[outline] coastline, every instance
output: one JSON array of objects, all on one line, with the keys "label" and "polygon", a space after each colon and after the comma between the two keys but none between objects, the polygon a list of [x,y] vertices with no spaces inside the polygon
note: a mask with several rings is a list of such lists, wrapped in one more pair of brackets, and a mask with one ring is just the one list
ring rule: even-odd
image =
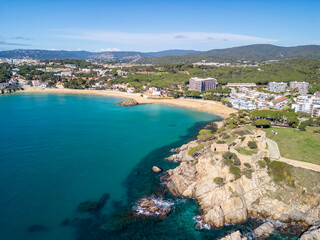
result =
[{"label": "coastline", "polygon": [[224,105],[218,102],[201,100],[189,99],[180,99],[158,98],[160,99],[143,97],[138,93],[128,93],[110,90],[89,90],[67,89],[26,89],[17,93],[57,93],[70,94],[101,95],[115,97],[120,97],[125,98],[132,99],[136,100],[140,104],[161,104],[185,108],[217,115],[223,118],[228,117],[230,113],[236,112],[237,111]]}]

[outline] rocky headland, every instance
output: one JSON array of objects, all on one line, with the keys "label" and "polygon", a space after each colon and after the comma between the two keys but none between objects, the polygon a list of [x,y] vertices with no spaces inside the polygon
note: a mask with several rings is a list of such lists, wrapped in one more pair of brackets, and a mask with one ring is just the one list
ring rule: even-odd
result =
[{"label": "rocky headland", "polygon": [[[179,196],[196,198],[203,212],[202,221],[213,227],[221,227],[227,224],[233,224],[247,221],[249,216],[256,218],[261,218],[275,220],[290,224],[302,224],[307,227],[311,225],[320,219],[319,193],[320,189],[318,182],[320,178],[320,173],[305,169],[294,167],[285,163],[276,161],[270,161],[268,147],[266,143],[266,135],[264,131],[245,127],[239,127],[223,125],[214,133],[204,129],[199,132],[198,139],[181,146],[174,155],[170,156],[168,160],[181,163],[179,166],[166,172],[164,178],[167,187],[174,196]],[[271,226],[264,225],[268,228],[265,233],[264,229],[258,229],[257,234],[270,234]]]}]

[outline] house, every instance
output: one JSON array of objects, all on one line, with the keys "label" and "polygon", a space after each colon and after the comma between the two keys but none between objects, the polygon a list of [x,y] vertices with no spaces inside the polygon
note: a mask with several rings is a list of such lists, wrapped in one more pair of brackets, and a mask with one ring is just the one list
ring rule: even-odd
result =
[{"label": "house", "polygon": [[3,89],[9,87],[9,83],[0,83],[0,89]]},{"label": "house", "polygon": [[41,83],[41,81],[39,80],[32,80],[31,83],[32,81],[32,86],[36,87],[40,87]]},{"label": "house", "polygon": [[273,107],[277,109],[281,109],[287,105],[288,101],[286,97],[282,96],[282,97],[277,98],[273,100]]}]

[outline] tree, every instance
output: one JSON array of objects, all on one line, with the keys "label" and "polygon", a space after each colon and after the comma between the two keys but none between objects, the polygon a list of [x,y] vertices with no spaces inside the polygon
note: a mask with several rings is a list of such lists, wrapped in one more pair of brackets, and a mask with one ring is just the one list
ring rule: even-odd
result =
[{"label": "tree", "polygon": [[270,121],[266,119],[259,119],[254,122],[256,127],[265,128],[269,128],[270,126]]}]

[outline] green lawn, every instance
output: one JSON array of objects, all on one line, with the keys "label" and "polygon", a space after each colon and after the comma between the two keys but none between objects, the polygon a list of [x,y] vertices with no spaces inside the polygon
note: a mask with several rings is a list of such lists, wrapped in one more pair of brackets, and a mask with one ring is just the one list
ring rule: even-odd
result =
[{"label": "green lawn", "polygon": [[240,147],[236,150],[241,154],[247,155],[251,156],[257,153],[257,151],[253,150],[248,150],[242,147]]},{"label": "green lawn", "polygon": [[[281,156],[286,158],[308,162],[314,163],[320,165],[320,135],[312,132],[319,128],[314,128],[308,127],[306,131],[301,131],[296,129],[288,128],[281,128],[273,127],[268,129],[263,129],[267,132],[267,137],[277,142],[280,150]],[[276,135],[270,132],[273,130],[279,133]]]}]

